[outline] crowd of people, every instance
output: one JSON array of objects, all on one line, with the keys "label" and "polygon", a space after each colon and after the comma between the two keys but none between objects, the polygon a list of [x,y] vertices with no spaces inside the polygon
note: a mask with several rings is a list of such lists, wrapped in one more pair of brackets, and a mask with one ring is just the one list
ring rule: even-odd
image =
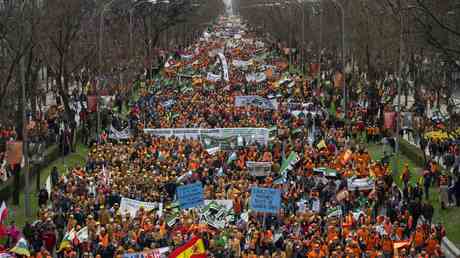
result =
[{"label": "crowd of people", "polygon": [[[222,17],[212,30],[205,32],[203,38],[167,61],[159,77],[139,83],[139,98],[130,108],[127,124],[114,118],[111,128],[91,148],[84,166],[74,168],[66,175],[54,171],[51,185],[41,196],[38,219],[23,228],[23,238],[10,236],[5,249],[19,256],[48,257],[133,257],[155,251],[158,257],[176,257],[175,252],[197,237],[204,242],[204,257],[286,258],[309,257],[442,257],[441,240],[446,234],[443,226],[432,222],[434,210],[428,199],[430,188],[437,183],[443,196],[445,184],[451,193],[446,207],[456,198],[458,206],[460,187],[458,183],[458,149],[452,148],[454,158],[450,179],[437,166],[437,160],[430,160],[420,183],[417,174],[422,172],[406,166],[401,175],[402,187],[398,187],[386,154],[381,160],[374,160],[366,147],[368,142],[378,142],[383,138],[390,138],[390,128],[382,124],[361,101],[352,102],[347,109],[351,122],[344,121],[340,106],[343,78],[340,73],[331,73],[320,80],[291,73],[279,47],[266,44],[235,17]],[[255,187],[273,188],[281,192],[280,209],[273,213],[256,212],[251,206],[251,189]],[[198,182],[202,184],[205,205],[183,210],[178,203],[177,188]],[[236,129],[228,135],[218,136],[201,133],[221,129]],[[250,163],[269,164],[269,170],[259,174]],[[27,252],[17,246],[25,242]],[[241,101],[244,96],[249,102]]]}]

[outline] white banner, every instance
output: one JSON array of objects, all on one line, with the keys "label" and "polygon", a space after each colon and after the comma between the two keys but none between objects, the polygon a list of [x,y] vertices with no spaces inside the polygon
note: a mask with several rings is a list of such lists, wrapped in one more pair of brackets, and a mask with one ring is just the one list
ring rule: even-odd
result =
[{"label": "white banner", "polygon": [[[133,217],[135,216],[138,210],[142,207],[143,207],[145,211],[148,211],[153,209],[157,209],[162,205],[158,205],[160,204],[156,202],[144,202],[122,197],[120,205],[120,211],[123,215],[128,213]],[[161,213],[161,211],[158,212]]]},{"label": "white banner", "polygon": [[374,188],[374,181],[370,178],[361,178],[359,179],[356,178],[352,179],[348,179],[348,189],[351,191],[356,189],[361,190],[370,190]]},{"label": "white banner", "polygon": [[129,253],[123,254],[122,258],[159,258],[166,257],[166,253],[170,251],[170,247],[162,247],[164,248],[160,248],[143,252],[133,253]]},{"label": "white banner", "polygon": [[228,66],[226,58],[223,53],[218,53],[218,55],[221,61],[224,74],[224,78],[223,79],[228,82],[229,80],[229,75]]},{"label": "white banner", "polygon": [[192,55],[181,55],[181,58],[186,60],[190,60],[193,59],[194,56]]},{"label": "white banner", "polygon": [[120,131],[116,130],[112,125],[110,128],[109,137],[110,139],[114,139],[118,140],[123,139],[129,139],[131,136],[131,132],[130,134],[129,128],[125,128],[124,130]]},{"label": "white banner", "polygon": [[265,45],[264,42],[260,41],[257,41],[255,42],[256,48],[264,48]]},{"label": "white banner", "polygon": [[235,105],[236,107],[249,106],[256,106],[261,108],[268,109],[277,110],[278,106],[276,99],[274,99],[270,100],[259,96],[251,95],[247,95],[249,96],[236,96],[235,101]]},{"label": "white banner", "polygon": [[158,129],[146,128],[143,132],[162,137],[177,137],[181,139],[199,139],[201,135],[206,135],[214,137],[218,137],[222,138],[226,137],[237,136],[239,141],[245,141],[247,145],[256,142],[265,145],[268,143],[269,137],[269,129],[265,128],[217,128],[213,129],[195,128],[164,128]]},{"label": "white banner", "polygon": [[251,63],[251,61],[234,60],[233,60],[232,63],[232,65],[238,68],[241,68],[249,66]]},{"label": "white banner", "polygon": [[267,78],[265,73],[251,73],[246,75],[246,81],[249,82],[253,82],[260,83],[266,80]]},{"label": "white banner", "polygon": [[226,199],[222,200],[204,200],[204,205],[206,206],[210,204],[212,202],[214,202],[218,204],[226,207],[226,209],[231,210],[233,207],[233,201],[231,200]]},{"label": "white banner", "polygon": [[272,163],[270,162],[262,162],[246,161],[246,165],[249,171],[252,176],[260,177],[265,176],[269,176],[271,169]]},{"label": "white banner", "polygon": [[216,74],[214,74],[210,72],[208,72],[207,76],[207,80],[209,81],[216,82],[221,80],[221,76]]}]

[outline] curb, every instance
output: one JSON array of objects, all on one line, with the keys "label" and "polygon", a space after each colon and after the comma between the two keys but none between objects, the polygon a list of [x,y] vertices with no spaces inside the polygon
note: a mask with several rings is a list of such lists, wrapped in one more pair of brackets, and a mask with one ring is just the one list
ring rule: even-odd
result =
[{"label": "curb", "polygon": [[455,246],[447,237],[444,237],[441,241],[441,247],[447,258],[460,258],[460,249]]}]

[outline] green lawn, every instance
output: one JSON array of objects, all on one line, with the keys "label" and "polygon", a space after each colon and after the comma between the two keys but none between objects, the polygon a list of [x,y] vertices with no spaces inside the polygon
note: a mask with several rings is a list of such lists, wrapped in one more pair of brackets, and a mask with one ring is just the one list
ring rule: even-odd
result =
[{"label": "green lawn", "polygon": [[[62,157],[48,165],[40,172],[40,186],[45,188],[46,181],[51,172],[52,168],[56,166],[61,174],[66,173],[68,169],[72,168],[78,165],[84,165],[89,150],[88,147],[78,142],[76,152],[70,154],[63,158]],[[32,217],[28,219],[25,215],[24,202],[24,191],[20,191],[20,202],[18,206],[12,204],[12,198],[8,204],[9,212],[8,223],[13,222],[19,227],[22,227],[27,221],[31,222],[35,220],[39,209],[38,204],[38,195],[39,189],[36,188],[36,178],[32,178],[30,183],[31,187],[31,203]],[[133,101],[137,101],[140,96],[140,89],[135,89],[131,98]],[[123,104],[122,117],[126,118],[129,112],[129,108]]]},{"label": "green lawn", "polygon": [[[59,159],[53,162],[43,169],[40,174],[40,186],[44,187],[47,179],[50,174],[53,167],[56,166],[61,174],[65,173],[68,168],[74,167],[78,165],[84,165],[88,151],[87,147],[81,144],[77,144],[77,149],[75,153],[72,153],[63,158],[59,158]],[[18,227],[22,227],[25,223],[27,221],[31,222],[35,220],[38,210],[38,189],[36,189],[36,178],[31,178],[31,203],[32,217],[28,219],[25,215],[24,202],[24,191],[21,191],[20,196],[20,201],[19,206],[12,205],[12,200],[8,205],[9,211],[8,222],[14,222]]]},{"label": "green lawn", "polygon": [[[440,203],[439,199],[438,188],[430,188],[430,202],[434,207],[435,211],[434,216],[434,223],[441,223],[445,226],[449,240],[458,246],[460,246],[460,208],[456,207],[443,210],[440,207]],[[415,183],[418,179],[422,172],[421,168],[415,165],[415,163],[408,157],[404,155],[400,155],[399,170],[397,171],[401,172],[403,167],[406,162],[408,163],[412,173],[411,181]],[[381,159],[383,153],[383,149],[382,145],[369,145],[368,148],[369,152],[374,160]],[[395,181],[396,181],[398,185],[401,185],[400,175],[396,175]],[[395,159],[394,159],[392,164],[396,164]]]}]

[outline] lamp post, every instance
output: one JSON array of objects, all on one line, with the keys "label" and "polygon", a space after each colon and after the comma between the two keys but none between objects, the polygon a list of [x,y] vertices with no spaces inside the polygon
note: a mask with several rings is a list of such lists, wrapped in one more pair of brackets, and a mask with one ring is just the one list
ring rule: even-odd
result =
[{"label": "lamp post", "polygon": [[335,0],[332,1],[338,6],[341,11],[342,19],[342,72],[344,77],[343,84],[343,108],[345,123],[345,129],[348,124],[347,105],[346,77],[345,74],[345,11],[344,7],[339,1]]},{"label": "lamp post", "polygon": [[[30,183],[30,171],[28,149],[28,136],[26,108],[27,108],[26,93],[26,84],[25,71],[26,69],[25,58],[26,57],[22,56],[19,61],[19,71],[21,88],[22,108],[22,127],[23,157],[24,165],[23,170],[25,181],[24,202],[25,214],[27,218],[31,216]],[[25,18],[25,6],[28,1],[24,1],[21,5],[20,9],[23,23],[23,30],[25,34],[29,33],[30,28]],[[17,173],[15,176],[19,176]]]}]

